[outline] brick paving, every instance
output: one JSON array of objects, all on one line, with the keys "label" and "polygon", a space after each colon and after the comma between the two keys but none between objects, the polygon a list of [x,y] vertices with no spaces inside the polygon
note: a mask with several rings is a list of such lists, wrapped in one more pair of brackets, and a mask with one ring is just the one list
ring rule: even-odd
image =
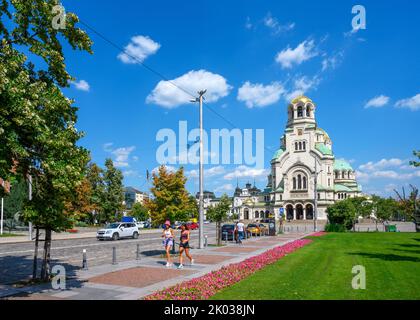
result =
[{"label": "brick paving", "polygon": [[231,246],[219,248],[218,248],[213,251],[221,252],[234,253],[248,253],[256,251],[262,249],[257,246],[241,246],[237,245],[239,246]]},{"label": "brick paving", "polygon": [[97,276],[89,279],[89,282],[121,286],[130,287],[135,287],[139,288],[144,287],[159,282],[171,279],[176,277],[188,275],[194,273],[194,271],[188,270],[164,269],[166,270],[162,273],[162,268],[142,267],[134,268],[122,270]]},{"label": "brick paving", "polygon": [[232,256],[222,255],[203,255],[199,254],[201,255],[196,255],[193,257],[196,264],[217,264],[223,262],[232,258]]}]

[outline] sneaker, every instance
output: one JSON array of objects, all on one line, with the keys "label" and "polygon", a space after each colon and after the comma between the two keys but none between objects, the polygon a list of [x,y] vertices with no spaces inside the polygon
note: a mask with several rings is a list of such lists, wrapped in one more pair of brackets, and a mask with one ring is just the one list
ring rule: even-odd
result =
[{"label": "sneaker", "polygon": [[195,263],[194,259],[191,259],[191,263],[189,264],[194,265],[194,261]]},{"label": "sneaker", "polygon": [[172,266],[172,264],[168,262],[167,262],[166,266],[167,268]]},{"label": "sneaker", "polygon": [[181,263],[178,267],[178,269],[183,269],[183,265]]}]

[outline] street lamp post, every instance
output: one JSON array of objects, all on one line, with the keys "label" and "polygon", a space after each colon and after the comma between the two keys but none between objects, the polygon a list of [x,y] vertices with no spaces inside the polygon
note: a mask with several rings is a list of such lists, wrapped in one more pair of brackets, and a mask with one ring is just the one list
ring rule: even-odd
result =
[{"label": "street lamp post", "polygon": [[314,187],[314,212],[313,216],[314,222],[314,232],[318,231],[317,230],[317,204],[318,200],[317,189],[317,178],[318,174],[317,167],[317,160],[315,156],[315,168]]},{"label": "street lamp post", "polygon": [[204,161],[203,138],[203,104],[204,96],[207,90],[202,90],[198,92],[199,97],[191,101],[194,102],[199,102],[199,121],[200,141],[199,148],[200,152],[199,171],[199,248],[204,250],[204,239],[203,235],[204,231],[204,193],[203,189],[204,181],[204,175],[203,177],[204,172],[203,167],[204,169]]}]

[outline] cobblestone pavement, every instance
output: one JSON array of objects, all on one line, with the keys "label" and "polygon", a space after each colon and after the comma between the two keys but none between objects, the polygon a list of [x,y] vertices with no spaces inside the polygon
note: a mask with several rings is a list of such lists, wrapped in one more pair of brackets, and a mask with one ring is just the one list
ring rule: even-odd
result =
[{"label": "cobblestone pavement", "polygon": [[75,270],[73,278],[66,281],[66,290],[53,290],[50,285],[46,285],[22,289],[14,289],[8,292],[11,288],[6,286],[0,287],[0,299],[4,291],[3,299],[63,299],[86,300],[128,300],[139,299],[156,291],[205,274],[218,269],[225,265],[242,261],[249,257],[257,255],[269,249],[308,235],[303,233],[277,235],[273,237],[264,237],[245,240],[243,245],[229,243],[223,248],[212,246],[202,249],[192,249],[191,253],[195,258],[195,263],[191,266],[187,260],[183,270],[176,270],[177,264],[170,268],[165,268],[165,258],[158,256],[142,256],[140,260],[122,261],[115,265],[105,264],[89,267],[89,270]]}]

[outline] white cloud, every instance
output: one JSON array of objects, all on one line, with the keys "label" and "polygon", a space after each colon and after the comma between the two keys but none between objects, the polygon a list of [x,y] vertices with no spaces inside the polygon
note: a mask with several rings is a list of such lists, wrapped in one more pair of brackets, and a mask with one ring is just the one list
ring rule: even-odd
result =
[{"label": "white cloud", "polygon": [[[164,165],[164,166],[168,172],[169,172],[173,173],[177,171],[177,170],[178,169],[173,166],[168,165]],[[158,174],[160,166],[155,167],[152,171],[152,174]]]},{"label": "white cloud", "polygon": [[130,155],[135,149],[134,145],[129,147],[124,147],[118,148],[114,150],[111,152],[115,157],[115,161],[114,163],[116,167],[129,167],[129,165],[128,160]]},{"label": "white cloud", "polygon": [[125,178],[126,177],[137,177],[139,176],[137,171],[135,170],[126,170],[122,172]]},{"label": "white cloud", "polygon": [[313,40],[306,40],[301,43],[294,49],[288,48],[283,50],[276,55],[275,61],[280,64],[281,64],[282,68],[291,68],[295,65],[299,65],[304,62],[318,55],[318,54],[315,50],[315,44]]},{"label": "white cloud", "polygon": [[271,29],[272,29],[274,34],[278,34],[284,32],[290,31],[290,30],[294,29],[295,25],[295,23],[288,23],[284,25],[281,25],[275,17],[272,17],[271,13],[268,13],[265,17],[263,21],[265,26]]},{"label": "white cloud", "polygon": [[154,54],[158,51],[161,46],[160,44],[152,40],[150,37],[146,36],[139,35],[131,38],[131,42],[125,47],[125,52],[118,55],[118,59],[127,64],[137,64],[141,63],[149,56]]},{"label": "white cloud", "polygon": [[228,84],[226,79],[222,76],[205,70],[201,70],[195,71],[193,70],[175,79],[168,81],[160,81],[146,100],[147,103],[153,103],[168,108],[174,108],[181,105],[190,103],[192,98],[190,94],[196,95],[199,90],[207,89],[207,92],[205,96],[207,103],[215,102],[228,95],[232,87]]},{"label": "white cloud", "polygon": [[[207,169],[204,170],[204,176],[208,178],[223,174],[225,173],[225,170],[223,166],[217,166]],[[199,171],[196,169],[194,169],[189,171],[185,174],[191,178],[198,178],[199,176]]]},{"label": "white cloud", "polygon": [[225,184],[223,185],[218,187],[213,190],[216,192],[222,192],[220,193],[228,192],[234,190],[234,186],[231,184]]},{"label": "white cloud", "polygon": [[294,80],[293,89],[286,94],[286,98],[287,102],[292,100],[298,96],[303,95],[310,90],[315,89],[317,87],[321,80],[317,77],[309,78],[307,76],[303,76]]},{"label": "white cloud", "polygon": [[390,98],[387,96],[383,95],[379,95],[371,99],[366,103],[364,107],[367,108],[368,108],[372,107],[377,108],[385,106],[389,102]]},{"label": "white cloud", "polygon": [[374,162],[371,161],[361,165],[359,167],[360,170],[369,171],[380,170],[386,168],[394,167],[398,167],[401,166],[407,162],[407,161],[397,158],[392,158],[390,159],[381,159],[380,161]]},{"label": "white cloud", "polygon": [[267,169],[261,169],[253,168],[243,165],[239,165],[236,169],[229,173],[224,176],[225,181],[226,180],[230,180],[238,178],[242,178],[246,177],[251,178],[264,178],[269,174],[269,170]]},{"label": "white cloud", "polygon": [[245,103],[248,108],[259,107],[264,107],[275,103],[279,101],[282,95],[285,91],[284,87],[278,82],[273,82],[269,85],[263,86],[265,85],[259,83],[253,84],[248,81],[238,90],[237,100],[245,102]]},{"label": "white cloud", "polygon": [[249,17],[247,17],[245,25],[245,28],[249,30],[253,28],[253,23],[252,25],[251,21]]},{"label": "white cloud", "polygon": [[410,98],[400,100],[396,102],[395,106],[401,108],[408,108],[413,111],[415,111],[420,110],[420,93]]},{"label": "white cloud", "polygon": [[345,52],[341,51],[337,53],[332,55],[333,56],[325,56],[322,62],[322,71],[330,70],[334,70],[341,62],[343,58],[344,53]]},{"label": "white cloud", "polygon": [[73,82],[73,84],[77,90],[88,92],[90,91],[90,86],[88,82],[84,80],[79,80],[81,81],[77,81]]}]

